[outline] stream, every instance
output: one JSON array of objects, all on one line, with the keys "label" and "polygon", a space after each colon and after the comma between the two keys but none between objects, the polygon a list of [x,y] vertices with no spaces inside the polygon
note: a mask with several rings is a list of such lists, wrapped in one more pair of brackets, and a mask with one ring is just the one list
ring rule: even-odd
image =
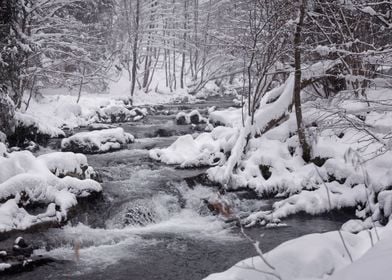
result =
[{"label": "stream", "polygon": [[[232,105],[231,98],[212,98],[203,103],[184,105],[175,104],[162,106],[156,114],[149,116],[141,122],[120,124],[126,131],[135,135],[138,140],[126,149],[110,153],[88,156],[89,164],[102,175],[103,196],[92,203],[83,203],[79,206],[78,213],[66,226],[60,229],[51,229],[41,232],[23,234],[26,240],[42,247],[35,253],[56,258],[56,262],[37,268],[32,271],[5,277],[9,279],[102,279],[121,280],[125,279],[146,280],[199,280],[214,272],[219,272],[229,268],[239,261],[256,254],[252,245],[242,237],[237,227],[210,213],[202,200],[217,193],[216,187],[190,184],[188,179],[204,173],[206,169],[180,169],[150,160],[148,153],[149,148],[167,147],[180,135],[194,132],[189,126],[177,126],[174,122],[175,112],[184,109],[205,109],[211,106],[224,108]],[[309,233],[331,231],[339,228],[348,218],[343,215],[336,216],[331,214],[317,217],[297,215],[284,221],[288,226],[275,228],[256,227],[245,230],[252,238],[261,240],[261,246],[264,251],[268,251],[285,241]],[[236,210],[246,212],[262,208],[268,209],[272,205],[272,200],[257,200],[243,193],[227,193],[226,198],[234,203]],[[162,129],[171,133],[165,133],[165,137],[156,137]],[[159,114],[165,110],[173,113]]]}]

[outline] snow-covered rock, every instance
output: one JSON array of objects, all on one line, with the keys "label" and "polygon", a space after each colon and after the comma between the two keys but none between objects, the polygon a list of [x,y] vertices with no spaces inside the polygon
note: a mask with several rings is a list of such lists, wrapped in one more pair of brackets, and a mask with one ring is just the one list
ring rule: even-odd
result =
[{"label": "snow-covered rock", "polygon": [[[98,182],[89,179],[85,180],[69,177],[60,178],[54,175],[47,166],[63,166],[64,169],[76,164],[72,162],[77,156],[74,158],[70,155],[63,157],[59,155],[37,158],[28,151],[7,153],[5,157],[0,155],[0,232],[15,230],[24,230],[38,224],[47,223],[59,223],[66,220],[68,211],[77,204],[77,198],[86,197],[93,193],[101,192],[102,188]],[[30,214],[23,208],[27,205],[35,206],[35,204],[46,205],[46,210],[38,214]],[[64,163],[53,162],[54,158]],[[80,158],[81,161],[85,160]]]},{"label": "snow-covered rock", "polygon": [[189,113],[181,112],[179,112],[176,116],[176,123],[179,125],[195,124],[194,125],[200,124],[207,123],[207,119],[202,116],[198,110],[194,110]]},{"label": "snow-covered rock", "polygon": [[23,147],[25,148],[29,146],[30,142],[32,141],[36,143],[45,144],[49,138],[60,137],[65,137],[65,132],[58,128],[45,123],[31,115],[24,113],[16,112],[14,117],[16,122],[14,132],[8,138],[11,145]]},{"label": "snow-covered rock", "polygon": [[168,164],[179,164],[183,167],[200,166],[214,166],[218,164],[222,164],[226,158],[224,152],[230,150],[232,146],[235,133],[232,128],[219,127],[214,129],[212,133],[202,133],[194,139],[191,135],[180,136],[172,145],[164,149],[156,149],[150,150],[150,157]]},{"label": "snow-covered rock", "polygon": [[123,102],[118,104],[111,104],[96,111],[96,115],[89,121],[93,121],[105,123],[116,123],[134,121],[138,121],[144,118],[148,113],[146,108],[135,108],[129,109]]},{"label": "snow-covered rock", "polygon": [[88,132],[84,132],[78,133],[68,138],[63,139],[61,145],[62,150],[65,151],[79,152],[87,154],[90,153],[103,153],[111,151],[118,150],[125,146],[125,145],[134,141],[134,137],[130,134],[124,132],[123,128],[115,128],[113,129],[107,129]]},{"label": "snow-covered rock", "polygon": [[240,122],[242,121],[241,117],[242,113],[242,110],[237,108],[228,108],[230,109],[222,110],[217,110],[210,113],[209,118],[209,122],[215,126],[222,125],[224,126],[237,127],[241,125]]},{"label": "snow-covered rock", "polygon": [[64,132],[60,129],[59,128],[48,125],[43,122],[42,122],[33,116],[28,114],[17,112],[15,113],[16,127],[27,129],[32,131],[40,135],[45,135],[49,137],[58,137],[65,136]]},{"label": "snow-covered rock", "polygon": [[90,179],[96,177],[96,174],[93,168],[88,165],[87,159],[86,155],[69,152],[55,152],[53,153],[45,154],[38,157],[41,161],[43,161],[49,170],[58,177],[62,178],[68,176],[77,178],[82,179]]}]

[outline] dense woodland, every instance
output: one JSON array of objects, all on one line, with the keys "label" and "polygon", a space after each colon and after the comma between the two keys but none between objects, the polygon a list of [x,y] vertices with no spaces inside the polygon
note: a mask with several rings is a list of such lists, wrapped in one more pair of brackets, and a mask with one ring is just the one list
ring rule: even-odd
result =
[{"label": "dense woodland", "polygon": [[[294,100],[305,157],[309,159],[307,144],[301,125],[300,89],[311,88],[315,93],[328,98],[343,90],[358,96],[366,96],[366,89],[374,85],[374,79],[382,79],[388,84],[391,55],[391,4],[387,1],[205,1],[198,0],[172,1],[116,1],[108,0],[90,1],[56,0],[24,1],[12,1],[2,0],[1,4],[0,81],[2,88],[2,103],[7,104],[9,95],[16,110],[23,110],[29,106],[29,101],[41,88],[51,85],[75,87],[92,87],[96,90],[105,90],[105,83],[113,77],[113,71],[121,69],[129,73],[130,91],[128,96],[131,100],[135,90],[152,91],[151,82],[157,69],[165,69],[165,86],[171,90],[187,87],[190,92],[198,92],[208,81],[228,79],[231,83],[236,76],[242,79],[248,116],[252,116],[259,104],[261,97],[277,83],[282,83],[291,73],[295,72],[296,82]],[[314,75],[301,80],[301,69],[321,61],[331,61],[327,75]],[[12,115],[12,111],[3,113]]]}]

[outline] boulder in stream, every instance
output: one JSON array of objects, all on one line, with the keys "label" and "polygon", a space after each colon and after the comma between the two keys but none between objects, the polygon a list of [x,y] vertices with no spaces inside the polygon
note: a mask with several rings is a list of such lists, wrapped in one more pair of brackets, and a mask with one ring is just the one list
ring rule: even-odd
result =
[{"label": "boulder in stream", "polygon": [[192,124],[196,125],[203,124],[207,123],[207,119],[202,116],[198,110],[194,110],[189,113],[181,112],[179,112],[176,116],[176,124],[179,125],[183,125]]},{"label": "boulder in stream", "polygon": [[19,273],[32,270],[36,267],[44,265],[55,261],[56,260],[50,257],[45,257],[41,255],[32,255],[35,248],[32,244],[28,244],[23,237],[17,237],[14,242],[12,249],[8,250],[0,250],[0,275],[7,275]]},{"label": "boulder in stream", "polygon": [[80,153],[88,154],[99,153],[103,153],[122,149],[126,144],[132,143],[134,140],[134,136],[128,133],[124,132],[123,128],[115,128],[113,129],[106,129],[97,131],[85,132],[78,133],[68,138],[63,139],[61,145],[62,151],[70,151]]},{"label": "boulder in stream", "polygon": [[148,113],[146,108],[132,108],[122,103],[120,104],[111,104],[105,107],[103,107],[96,111],[96,115],[93,117],[91,121],[101,123],[117,123],[134,121],[138,121],[144,118]]}]

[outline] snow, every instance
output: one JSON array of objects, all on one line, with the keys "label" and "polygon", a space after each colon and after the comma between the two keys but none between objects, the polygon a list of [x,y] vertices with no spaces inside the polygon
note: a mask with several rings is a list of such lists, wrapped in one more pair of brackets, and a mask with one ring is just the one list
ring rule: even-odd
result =
[{"label": "snow", "polygon": [[208,166],[219,164],[224,158],[222,151],[229,151],[234,143],[233,129],[224,127],[219,127],[214,129],[211,133],[203,133],[194,138],[192,135],[180,136],[172,145],[167,148],[161,149],[152,149],[149,153],[150,157],[156,160],[161,161],[167,164],[179,164],[183,167],[199,166],[210,165]]},{"label": "snow", "polygon": [[0,263],[0,271],[4,271],[6,269],[11,267],[11,265],[7,263]]},{"label": "snow", "polygon": [[[381,88],[368,91],[366,100],[344,93],[332,99],[321,99],[304,93],[303,112],[309,140],[315,162],[305,163],[302,158],[298,140],[295,114],[288,111],[293,89],[293,75],[285,83],[269,91],[261,100],[260,107],[255,115],[255,125],[250,125],[250,119],[245,120],[245,126],[242,125],[241,109],[228,109],[210,112],[209,121],[216,124],[223,125],[212,129],[210,133],[205,133],[198,136],[182,136],[167,149],[154,149],[149,153],[152,158],[166,163],[187,166],[209,165],[208,178],[228,189],[249,188],[255,191],[260,197],[269,196],[280,197],[281,201],[275,203],[270,211],[255,212],[243,221],[247,225],[268,224],[275,218],[281,218],[301,212],[317,215],[335,209],[359,207],[356,213],[362,220],[361,225],[349,226],[354,230],[371,227],[374,221],[388,221],[392,214],[391,206],[392,199],[388,191],[392,183],[392,168],[390,164],[392,152],[388,150],[391,144],[383,137],[391,132],[392,115],[389,103],[390,90]],[[304,70],[305,76],[321,75],[328,69],[336,65],[337,61],[325,61],[309,66]],[[358,114],[365,114],[366,118],[363,124],[358,123],[358,130],[342,117],[348,117],[356,121]],[[375,103],[373,110],[369,112],[367,99]],[[280,119],[279,126],[271,126],[270,121]],[[371,129],[373,137],[368,135],[365,129]],[[218,154],[220,159],[211,160]],[[373,202],[369,203],[369,196]]]},{"label": "snow", "polygon": [[94,122],[115,123],[122,122],[137,121],[143,118],[147,115],[147,111],[145,108],[141,109],[137,108],[130,109],[123,103],[119,103],[117,104],[111,104],[102,108],[98,109],[95,116],[90,119],[89,122]]},{"label": "snow", "polygon": [[[6,153],[6,157],[0,156],[0,201],[4,201],[0,206],[0,232],[15,230],[24,230],[36,224],[48,222],[60,222],[66,220],[69,209],[77,204],[77,197],[86,197],[93,193],[102,191],[100,184],[90,179],[82,180],[70,177],[59,178],[52,173],[50,168],[62,167],[64,170],[81,168],[80,163],[87,164],[83,155],[76,155],[56,153],[52,155],[45,155],[37,158],[28,151]],[[35,215],[29,214],[23,207],[29,204],[33,205],[36,203],[41,203],[47,206],[46,210],[42,213]]]},{"label": "snow", "polygon": [[230,109],[215,111],[211,112],[209,116],[209,121],[214,124],[217,125],[222,125],[226,126],[237,127],[241,125],[240,121],[241,123],[242,110],[237,108],[228,108]]},{"label": "snow", "polygon": [[63,151],[70,151],[88,153],[102,153],[115,150],[119,150],[125,145],[134,141],[134,137],[130,134],[124,132],[123,128],[114,128],[112,129],[106,129],[88,132],[81,132],[74,135],[68,138],[63,139],[61,143],[61,147]]},{"label": "snow", "polygon": [[[124,106],[125,102],[129,102],[129,89],[130,83],[128,77],[124,73],[119,80],[110,82],[107,93],[91,93],[83,91],[79,103],[76,103],[78,91],[74,89],[72,90],[65,88],[46,88],[41,90],[42,96],[31,100],[29,108],[23,114],[25,118],[34,119],[34,123],[38,123],[49,128],[59,128],[64,127],[73,128],[88,125],[97,120],[97,112],[100,112],[103,117],[109,113],[115,111],[119,112],[123,111],[128,117],[134,121],[140,120],[147,112],[143,109],[136,109],[132,108],[128,109]],[[165,90],[159,86],[156,91],[147,92],[136,90],[134,98],[134,106],[163,104],[187,99],[189,101],[195,100],[194,96],[189,95],[186,89],[182,90],[177,90],[172,92]],[[156,79],[158,84],[166,78],[157,72]]]},{"label": "snow", "polygon": [[[390,273],[391,249],[391,237],[392,230],[391,225],[384,228],[379,228],[377,232],[365,230],[357,234],[336,231],[319,234],[310,234],[285,242],[263,256],[276,270],[273,270],[263,262],[259,256],[254,257],[241,261],[225,272],[213,274],[204,279],[208,280],[236,280],[240,279],[245,280],[277,279],[278,278],[267,273],[273,273],[283,279],[289,280],[318,279],[331,279],[335,280],[354,279],[387,279],[384,277]],[[376,235],[381,236],[381,241],[373,247],[371,245],[377,241]],[[355,261],[351,263],[350,256]],[[385,272],[380,274],[381,271]]]},{"label": "snow", "polygon": [[359,280],[369,280],[367,279],[382,280],[387,279],[391,273],[392,249],[392,239],[391,235],[385,235],[377,244],[356,261],[352,264],[346,267],[339,271],[329,278],[331,280],[348,280],[352,279]]},{"label": "snow", "polygon": [[52,126],[41,121],[31,115],[19,112],[15,112],[15,116],[16,124],[17,127],[23,127],[27,128],[31,127],[35,129],[37,133],[45,135],[47,135],[50,137],[54,137],[65,136],[64,132],[60,129],[54,126]]},{"label": "snow", "polygon": [[7,150],[7,148],[5,144],[0,142],[0,157],[2,157],[6,154]]},{"label": "snow", "polygon": [[[149,154],[151,158],[164,162],[168,164],[181,164],[182,167],[198,166],[207,165],[212,165],[217,164],[223,157],[219,151],[218,146],[216,143],[217,141],[208,133],[203,133],[195,139],[190,135],[180,136],[171,146],[165,149],[156,149],[150,150]],[[216,158],[218,162],[213,162]]]},{"label": "snow", "polygon": [[71,173],[82,177],[85,173],[89,166],[88,167],[87,157],[82,154],[77,154],[70,152],[52,152],[54,153],[45,154],[38,157],[41,161],[45,162],[46,167],[54,174],[57,176],[64,176]]}]

